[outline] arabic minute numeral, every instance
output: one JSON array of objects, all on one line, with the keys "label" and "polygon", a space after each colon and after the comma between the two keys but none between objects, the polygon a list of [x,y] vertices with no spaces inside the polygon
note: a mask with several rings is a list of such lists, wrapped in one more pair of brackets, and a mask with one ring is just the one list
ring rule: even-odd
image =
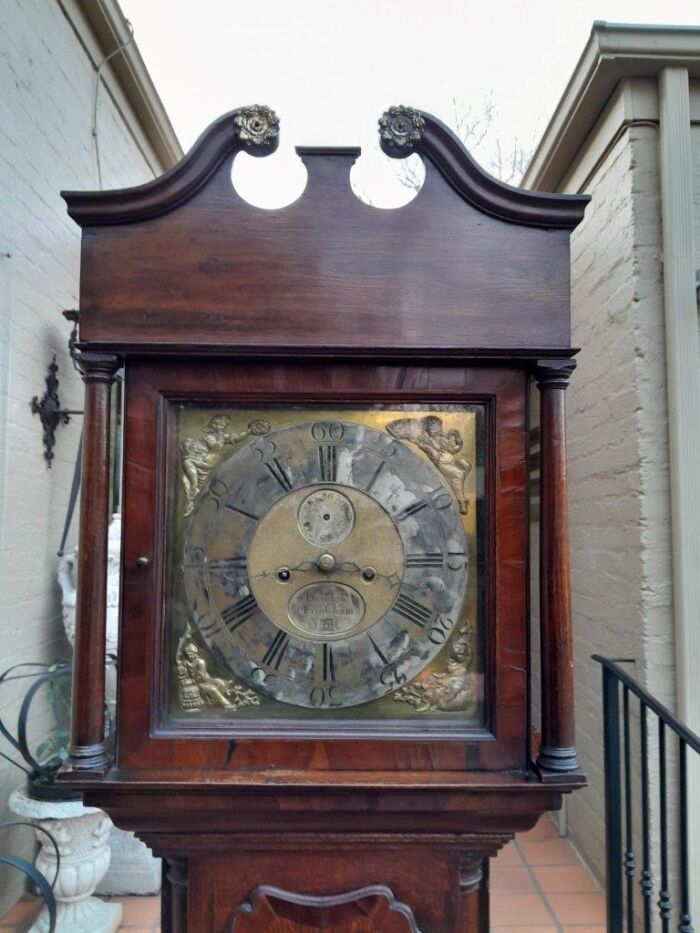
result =
[{"label": "arabic minute numeral", "polygon": [[442,645],[446,640],[450,631],[452,630],[454,623],[452,619],[442,616],[438,616],[436,624],[431,627],[427,638],[435,645]]},{"label": "arabic minute numeral", "polygon": [[380,676],[380,682],[384,685],[393,689],[397,689],[405,684],[407,680],[406,674],[398,671],[395,665],[390,665],[383,670]]},{"label": "arabic minute numeral", "polygon": [[447,568],[453,571],[459,571],[465,569],[467,561],[467,555],[463,552],[454,552],[450,551],[447,555],[447,559],[446,564]]},{"label": "arabic minute numeral", "polygon": [[438,511],[448,509],[453,503],[452,496],[441,486],[429,493],[432,507]]},{"label": "arabic minute numeral", "polygon": [[311,428],[311,434],[313,439],[317,441],[325,441],[338,442],[343,438],[345,431],[344,425],[340,422],[326,422],[320,421],[313,424]]},{"label": "arabic minute numeral", "polygon": [[335,685],[324,686],[317,684],[311,689],[309,697],[312,706],[317,708],[326,705],[333,707],[337,707],[342,705],[342,700],[339,688]]},{"label": "arabic minute numeral", "polygon": [[433,612],[429,609],[411,597],[400,592],[393,607],[393,611],[422,629],[424,629],[433,617]]},{"label": "arabic minute numeral", "polygon": [[220,507],[222,499],[228,494],[229,490],[226,484],[221,480],[215,477],[211,481],[208,488],[207,493],[211,500],[213,500],[216,506],[217,512]]},{"label": "arabic minute numeral", "polygon": [[215,633],[219,625],[211,615],[206,615],[196,620],[198,628],[202,635],[209,637]]}]

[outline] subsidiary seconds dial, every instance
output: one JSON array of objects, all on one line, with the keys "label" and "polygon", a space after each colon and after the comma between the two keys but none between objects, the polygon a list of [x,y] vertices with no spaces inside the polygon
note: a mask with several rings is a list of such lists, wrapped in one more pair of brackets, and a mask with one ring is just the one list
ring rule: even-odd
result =
[{"label": "subsidiary seconds dial", "polygon": [[349,707],[375,700],[414,679],[446,642],[459,615],[467,582],[466,542],[458,504],[433,465],[407,445],[374,428],[351,422],[302,422],[258,437],[219,465],[196,502],[186,533],[184,575],[191,616],[214,653],[246,684],[280,702],[306,707],[328,708]]}]

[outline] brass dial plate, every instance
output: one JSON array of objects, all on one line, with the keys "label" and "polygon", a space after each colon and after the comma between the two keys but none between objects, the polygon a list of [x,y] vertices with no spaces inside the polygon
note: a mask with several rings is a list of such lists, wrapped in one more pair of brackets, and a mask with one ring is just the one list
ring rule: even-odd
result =
[{"label": "brass dial plate", "polygon": [[[459,620],[467,584],[468,553],[460,502],[432,460],[413,445],[367,425],[340,419],[333,421],[303,421],[258,435],[218,464],[195,501],[186,532],[184,578],[191,616],[213,653],[242,682],[265,695],[296,707],[340,709],[367,703],[396,691],[419,675],[448,642]],[[431,452],[440,435],[415,435]],[[318,522],[331,526],[330,538],[325,539]],[[316,516],[303,535],[301,529],[310,513]],[[330,618],[333,632],[317,631]],[[328,614],[323,605],[336,607]]]},{"label": "brass dial plate", "polygon": [[[348,486],[304,486],[282,496],[258,522],[248,553],[248,571],[251,590],[263,612],[280,628],[292,635],[304,635],[311,640],[328,641],[357,635],[370,628],[389,611],[397,597],[405,569],[403,544],[397,526],[384,508],[368,494]],[[307,602],[314,601],[318,627],[300,624],[301,600],[294,600],[295,593],[305,588]],[[332,569],[326,570],[318,562],[326,555],[333,558]],[[341,589],[329,587],[331,583],[343,585]],[[312,529],[310,535],[305,525],[308,520]],[[348,614],[356,621],[348,625]],[[354,591],[358,599],[349,598]]]}]

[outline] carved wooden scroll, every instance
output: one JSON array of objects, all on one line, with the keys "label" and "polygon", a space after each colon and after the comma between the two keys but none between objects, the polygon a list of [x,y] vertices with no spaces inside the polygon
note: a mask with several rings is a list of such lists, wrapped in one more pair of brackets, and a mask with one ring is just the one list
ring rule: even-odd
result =
[{"label": "carved wooden scroll", "polygon": [[397,901],[389,888],[377,885],[333,896],[311,896],[292,893],[270,886],[258,886],[246,901],[236,909],[229,929],[234,933],[421,933],[410,908]]}]

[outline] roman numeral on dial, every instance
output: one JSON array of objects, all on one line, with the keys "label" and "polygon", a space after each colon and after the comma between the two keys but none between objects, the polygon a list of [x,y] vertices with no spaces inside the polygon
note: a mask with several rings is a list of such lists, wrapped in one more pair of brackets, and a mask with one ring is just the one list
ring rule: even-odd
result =
[{"label": "roman numeral on dial", "polygon": [[365,492],[369,493],[383,470],[386,466],[386,463],[383,459],[379,464],[376,469],[365,488]]},{"label": "roman numeral on dial", "polygon": [[221,612],[221,616],[224,622],[230,631],[234,631],[243,624],[256,613],[258,606],[254,596],[248,594],[226,608]]},{"label": "roman numeral on dial", "polygon": [[395,521],[400,522],[428,507],[428,503],[424,500],[420,500],[405,508],[395,516]]},{"label": "roman numeral on dial", "polygon": [[323,482],[335,482],[337,474],[337,450],[335,445],[324,444],[318,446],[318,455],[320,476]]},{"label": "roman numeral on dial", "polygon": [[401,593],[392,607],[393,611],[422,629],[429,623],[433,615],[432,611],[411,597]]},{"label": "roman numeral on dial", "polygon": [[280,629],[274,637],[262,659],[262,663],[277,670],[278,670],[281,662],[288,647],[289,635]]},{"label": "roman numeral on dial", "polygon": [[441,568],[443,564],[443,555],[439,552],[421,552],[423,553],[409,554],[406,557],[406,567],[421,568]]},{"label": "roman numeral on dial", "polygon": [[247,566],[247,561],[245,556],[237,556],[232,558],[222,559],[216,559],[209,562],[208,567],[211,573],[218,574],[232,573],[237,569],[245,570]]},{"label": "roman numeral on dial", "polygon": [[368,632],[368,637],[372,647],[382,663],[385,666],[389,664],[388,660],[377,644]]},{"label": "roman numeral on dial", "polygon": [[316,657],[322,668],[322,678],[325,683],[331,683],[336,681],[336,675],[335,662],[331,645],[327,643],[323,643],[320,647],[319,655]]},{"label": "roman numeral on dial", "polygon": [[266,468],[286,493],[292,490],[292,483],[288,471],[281,464],[278,458],[273,458],[272,460],[265,463]]}]

